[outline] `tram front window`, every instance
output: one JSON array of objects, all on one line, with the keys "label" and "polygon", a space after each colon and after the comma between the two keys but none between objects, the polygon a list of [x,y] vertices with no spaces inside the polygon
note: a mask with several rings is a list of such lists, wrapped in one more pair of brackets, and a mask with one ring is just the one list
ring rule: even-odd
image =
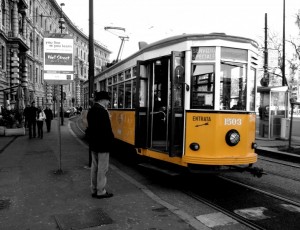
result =
[{"label": "tram front window", "polygon": [[213,109],[213,104],[214,100],[213,96],[214,88],[214,66],[212,65],[202,65],[198,64],[200,65],[193,65],[192,70],[192,89],[191,108],[198,109]]},{"label": "tram front window", "polygon": [[246,64],[241,63],[227,62],[222,61],[221,64],[220,88],[220,110],[246,110]]}]

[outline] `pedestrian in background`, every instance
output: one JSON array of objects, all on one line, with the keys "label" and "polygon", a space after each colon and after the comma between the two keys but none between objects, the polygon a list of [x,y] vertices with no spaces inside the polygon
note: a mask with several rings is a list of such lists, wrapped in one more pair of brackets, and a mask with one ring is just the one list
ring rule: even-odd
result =
[{"label": "pedestrian in background", "polygon": [[29,111],[30,106],[31,105],[27,104],[24,110],[23,114],[25,119],[24,123],[24,127],[27,128],[28,128],[28,125]]},{"label": "pedestrian in background", "polygon": [[41,107],[39,107],[37,111],[37,121],[38,133],[38,137],[42,139],[43,137],[43,125],[44,121],[46,118],[45,114]]},{"label": "pedestrian in background", "polygon": [[91,173],[91,187],[92,197],[100,199],[103,198],[108,198],[113,196],[113,194],[106,191],[107,178],[106,175],[108,171],[109,165],[109,154],[112,149],[114,137],[111,126],[110,117],[107,108],[110,102],[110,98],[108,92],[101,91],[95,93],[95,102],[87,114],[88,128],[89,143],[91,151],[92,156]]},{"label": "pedestrian in background", "polygon": [[31,104],[31,105],[28,109],[28,119],[29,135],[30,140],[33,136],[34,139],[36,136],[36,124],[37,112],[37,108],[35,107],[35,103],[34,100]]},{"label": "pedestrian in background", "polygon": [[51,122],[53,119],[53,114],[51,109],[47,106],[46,105],[46,109],[44,111],[46,118],[46,122],[47,132],[50,132],[51,130]]}]

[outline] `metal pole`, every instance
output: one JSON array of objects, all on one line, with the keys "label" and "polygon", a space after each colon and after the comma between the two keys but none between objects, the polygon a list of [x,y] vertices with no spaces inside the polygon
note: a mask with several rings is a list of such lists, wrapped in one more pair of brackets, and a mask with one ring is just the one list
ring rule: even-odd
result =
[{"label": "metal pole", "polygon": [[61,125],[64,125],[64,121],[63,106],[63,98],[64,100],[63,93],[63,85],[60,86],[61,94]]},{"label": "metal pole", "polygon": [[[61,125],[64,125],[64,121],[63,106],[63,98],[64,100],[63,95],[63,85],[61,85],[61,90],[60,88],[61,92],[61,110],[60,108],[61,114]],[[63,19],[63,15],[62,6],[66,5],[63,3],[59,4],[61,5],[61,21],[60,19],[61,25],[61,34],[63,34],[63,21],[64,23]]]},{"label": "metal pole", "polygon": [[[92,102],[91,99],[93,98],[94,86],[94,30],[93,26],[94,22],[93,9],[93,0],[89,0],[89,103],[90,107],[92,106]],[[91,150],[89,146],[89,167],[91,167],[92,159]]]},{"label": "metal pole", "polygon": [[[60,104],[59,102],[59,98],[58,96],[56,97],[57,103],[56,101],[57,105],[58,117],[57,121],[58,133],[58,139],[59,157],[59,169],[54,173],[58,174],[62,174],[63,173],[62,168],[62,164],[61,160],[62,156],[61,149],[61,127],[59,127],[64,124],[63,123],[63,108],[62,110],[63,106],[63,85],[59,85],[61,86],[60,91],[61,89],[61,109],[59,109]],[[62,8],[63,5],[64,7],[64,3],[61,3],[61,17],[59,22],[60,22],[61,29],[61,33],[62,35],[63,27]],[[60,115],[61,117],[61,125],[60,125]],[[59,89],[60,88],[57,88],[57,92]],[[57,94],[58,95],[58,91]]]},{"label": "metal pole", "polygon": [[266,86],[270,85],[269,84],[269,80],[268,67],[268,50],[267,39],[268,41],[267,34],[268,36],[267,29],[268,29],[267,26],[267,13],[265,13],[265,39],[264,56],[264,77],[266,82]]},{"label": "metal pole", "polygon": [[291,102],[291,119],[290,123],[289,138],[289,142],[288,149],[291,150],[291,145],[292,131],[293,117],[294,103]]},{"label": "metal pole", "polygon": [[[58,173],[61,173],[62,171],[61,156],[61,134],[60,121],[59,123],[60,119],[59,120],[60,116],[60,113],[58,113],[58,118],[57,122],[58,126],[58,137],[59,153],[59,166]],[[59,107],[59,100],[57,100],[57,107]]]},{"label": "metal pole", "polygon": [[94,88],[93,90],[94,84],[94,39],[93,16],[93,0],[89,0],[89,13],[90,17],[89,22],[89,99],[93,98],[93,94]]},{"label": "metal pole", "polygon": [[283,44],[283,49],[282,53],[283,51],[282,60],[282,86],[288,85],[287,84],[287,83],[285,75],[285,0],[283,0],[283,42],[282,40]]}]

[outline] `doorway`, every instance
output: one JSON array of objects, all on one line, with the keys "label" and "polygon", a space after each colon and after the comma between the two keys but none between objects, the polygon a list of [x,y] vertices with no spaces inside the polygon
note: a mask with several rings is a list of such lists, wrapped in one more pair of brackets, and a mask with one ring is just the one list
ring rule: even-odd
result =
[{"label": "doorway", "polygon": [[152,65],[153,69],[152,74],[154,75],[150,78],[152,79],[150,87],[150,104],[149,108],[150,112],[150,120],[149,118],[150,126],[150,148],[166,152],[168,151],[168,137],[169,115],[169,109],[170,105],[169,100],[170,90],[170,73],[169,71],[170,67],[170,63],[169,58],[165,58],[154,61]]}]

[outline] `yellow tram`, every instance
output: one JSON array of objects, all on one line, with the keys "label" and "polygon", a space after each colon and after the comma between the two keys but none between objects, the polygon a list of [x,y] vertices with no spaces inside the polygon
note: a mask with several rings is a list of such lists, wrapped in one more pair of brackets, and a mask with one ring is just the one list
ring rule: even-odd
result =
[{"label": "yellow tram", "polygon": [[257,43],[251,39],[227,35],[223,33],[213,33],[209,34],[185,34],[168,38],[149,44],[140,43],[140,50],[129,57],[119,62],[95,76],[95,82],[96,90],[105,90],[111,92],[111,104],[110,113],[115,138],[132,146],[136,149],[136,153],[151,158],[196,170],[239,168],[252,171],[250,166],[257,161],[255,138],[255,128],[256,116],[255,111],[257,63]]}]

